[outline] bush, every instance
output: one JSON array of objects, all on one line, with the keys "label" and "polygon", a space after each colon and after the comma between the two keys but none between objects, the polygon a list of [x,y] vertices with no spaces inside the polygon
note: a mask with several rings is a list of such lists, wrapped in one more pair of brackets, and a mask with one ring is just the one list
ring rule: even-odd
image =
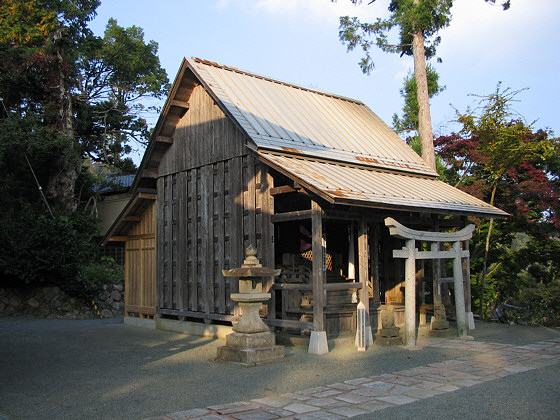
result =
[{"label": "bush", "polygon": [[74,281],[67,283],[64,289],[69,293],[73,295],[84,299],[88,301],[97,294],[102,291],[104,285],[124,284],[124,272],[121,266],[115,263],[114,259],[109,257],[102,257],[100,261],[81,266]]},{"label": "bush", "polygon": [[65,288],[74,282],[81,267],[88,264],[94,257],[96,246],[92,238],[96,230],[96,223],[93,218],[77,212],[70,216],[54,218],[28,210],[15,214],[4,214],[0,221],[0,287],[21,287],[26,285],[33,286],[50,284]]},{"label": "bush", "polygon": [[512,305],[503,305],[509,308],[503,308],[498,318],[502,322],[510,322],[535,326],[539,326],[556,327],[560,326],[560,286],[557,282],[546,285],[540,284],[534,287],[525,288],[521,290],[516,298],[511,300]]}]

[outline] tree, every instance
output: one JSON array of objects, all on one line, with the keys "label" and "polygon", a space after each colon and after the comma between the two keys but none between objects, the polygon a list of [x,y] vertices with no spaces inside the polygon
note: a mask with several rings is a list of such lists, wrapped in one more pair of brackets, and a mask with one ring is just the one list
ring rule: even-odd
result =
[{"label": "tree", "polygon": [[[480,297],[481,316],[485,308],[485,292],[487,276],[499,267],[503,261],[512,261],[518,253],[506,244],[517,238],[520,231],[529,236],[531,247],[556,247],[549,240],[551,234],[555,236],[560,228],[560,157],[560,141],[548,130],[535,130],[521,119],[511,108],[511,104],[521,91],[502,90],[499,83],[494,93],[481,97],[480,107],[475,110],[468,109],[465,113],[458,113],[458,121],[462,126],[460,133],[439,137],[435,142],[439,157],[447,164],[446,177],[456,186],[509,212],[512,216],[511,220],[499,225],[494,256],[490,255],[492,251],[492,237],[495,225],[494,219],[479,223],[480,231],[485,231],[485,238],[473,252],[475,259],[477,253],[481,254]],[[494,267],[489,271],[489,260],[495,261]],[[504,264],[503,270],[519,265]],[[508,288],[513,283],[507,283]]]},{"label": "tree", "polygon": [[[414,75],[416,82],[418,109],[418,129],[422,147],[422,156],[428,165],[435,170],[436,166],[429,103],[429,95],[426,68],[426,60],[434,56],[440,40],[438,32],[450,24],[453,0],[390,0],[388,8],[391,14],[387,19],[378,19],[373,23],[362,23],[355,17],[344,16],[340,18],[339,39],[346,44],[349,51],[359,46],[363,49],[364,55],[359,64],[364,73],[368,73],[372,70],[374,63],[370,54],[370,48],[375,45],[383,51],[413,56],[414,60]],[[399,32],[399,39],[397,43],[389,43],[388,38],[389,31],[396,28]],[[502,2],[503,9],[508,9],[510,5],[510,0]],[[354,4],[360,4],[362,0],[349,0]],[[484,0],[494,4],[497,0]]]},{"label": "tree", "polygon": [[[168,79],[157,58],[157,44],[152,41],[145,43],[142,30],[136,27],[122,28],[113,19],[109,23],[103,38],[94,36],[87,26],[99,4],[98,0],[7,0],[0,3],[0,93],[4,109],[0,117],[0,138],[20,138],[19,151],[25,150],[38,175],[56,214],[67,215],[76,210],[76,184],[83,170],[84,158],[118,166],[130,166],[122,156],[131,149],[127,144],[133,139],[144,143],[150,134],[147,125],[140,113],[145,111],[144,100],[151,97],[162,98],[168,87]],[[11,140],[0,145],[0,162],[18,162],[17,168],[28,168],[23,157]],[[49,155],[48,164],[40,161],[33,154],[39,148]],[[38,132],[45,134],[43,146],[35,141]],[[18,190],[5,186],[15,194]],[[15,134],[14,129],[24,130]]]},{"label": "tree", "polygon": [[[418,127],[419,123],[418,118],[418,108],[416,81],[414,76],[410,71],[404,80],[403,86],[399,92],[404,101],[401,118],[396,114],[393,115],[393,127],[397,133],[410,132],[418,132]],[[437,95],[446,89],[439,84],[439,75],[433,66],[428,63],[426,67],[428,87],[428,93],[430,98]]]}]

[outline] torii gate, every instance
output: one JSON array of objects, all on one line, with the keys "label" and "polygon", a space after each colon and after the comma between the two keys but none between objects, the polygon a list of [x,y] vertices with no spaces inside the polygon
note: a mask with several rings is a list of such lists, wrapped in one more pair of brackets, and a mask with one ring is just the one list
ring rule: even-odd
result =
[{"label": "torii gate", "polygon": [[[467,337],[467,324],[463,283],[463,273],[461,261],[461,257],[469,257],[469,251],[461,249],[460,242],[470,239],[475,228],[472,224],[456,232],[434,232],[415,230],[406,227],[389,217],[385,219],[385,225],[390,228],[390,235],[406,240],[406,245],[400,250],[393,250],[393,258],[405,258],[405,346],[416,346],[416,312],[415,307],[416,293],[415,276],[417,259],[453,259],[453,276],[458,337]],[[431,246],[430,251],[418,251],[415,246],[415,241],[430,242]],[[439,243],[453,243],[452,250],[446,251],[440,250]]]}]

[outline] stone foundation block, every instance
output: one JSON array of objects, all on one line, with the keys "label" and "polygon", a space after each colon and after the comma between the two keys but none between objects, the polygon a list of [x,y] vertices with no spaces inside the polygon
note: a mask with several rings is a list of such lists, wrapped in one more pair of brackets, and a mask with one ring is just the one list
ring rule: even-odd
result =
[{"label": "stone foundation block", "polygon": [[276,361],[280,360],[284,358],[285,350],[284,346],[277,346],[276,345],[266,348],[255,348],[249,349],[233,348],[225,346],[219,347],[217,351],[217,360],[220,361],[232,362],[247,366],[252,366],[264,363]]},{"label": "stone foundation block", "polygon": [[256,349],[275,346],[275,335],[270,332],[264,332],[251,334],[235,332],[226,336],[226,347],[240,349]]}]

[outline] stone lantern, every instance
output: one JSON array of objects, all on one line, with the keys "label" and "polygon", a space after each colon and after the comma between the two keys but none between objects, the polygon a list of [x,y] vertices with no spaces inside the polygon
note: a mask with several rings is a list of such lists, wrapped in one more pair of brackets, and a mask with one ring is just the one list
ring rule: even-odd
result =
[{"label": "stone lantern", "polygon": [[282,270],[263,267],[256,257],[258,251],[250,245],[246,251],[246,259],[241,267],[228,270],[222,270],[222,274],[226,277],[239,277],[239,293],[231,293],[231,299],[239,303],[242,313],[240,321],[233,327],[234,333],[226,335],[226,345],[218,348],[217,360],[235,362],[248,366],[283,359],[285,350],[283,346],[275,345],[275,336],[261,319],[259,313],[262,303],[272,298],[270,293],[263,293],[262,286],[263,277],[278,276]]}]

